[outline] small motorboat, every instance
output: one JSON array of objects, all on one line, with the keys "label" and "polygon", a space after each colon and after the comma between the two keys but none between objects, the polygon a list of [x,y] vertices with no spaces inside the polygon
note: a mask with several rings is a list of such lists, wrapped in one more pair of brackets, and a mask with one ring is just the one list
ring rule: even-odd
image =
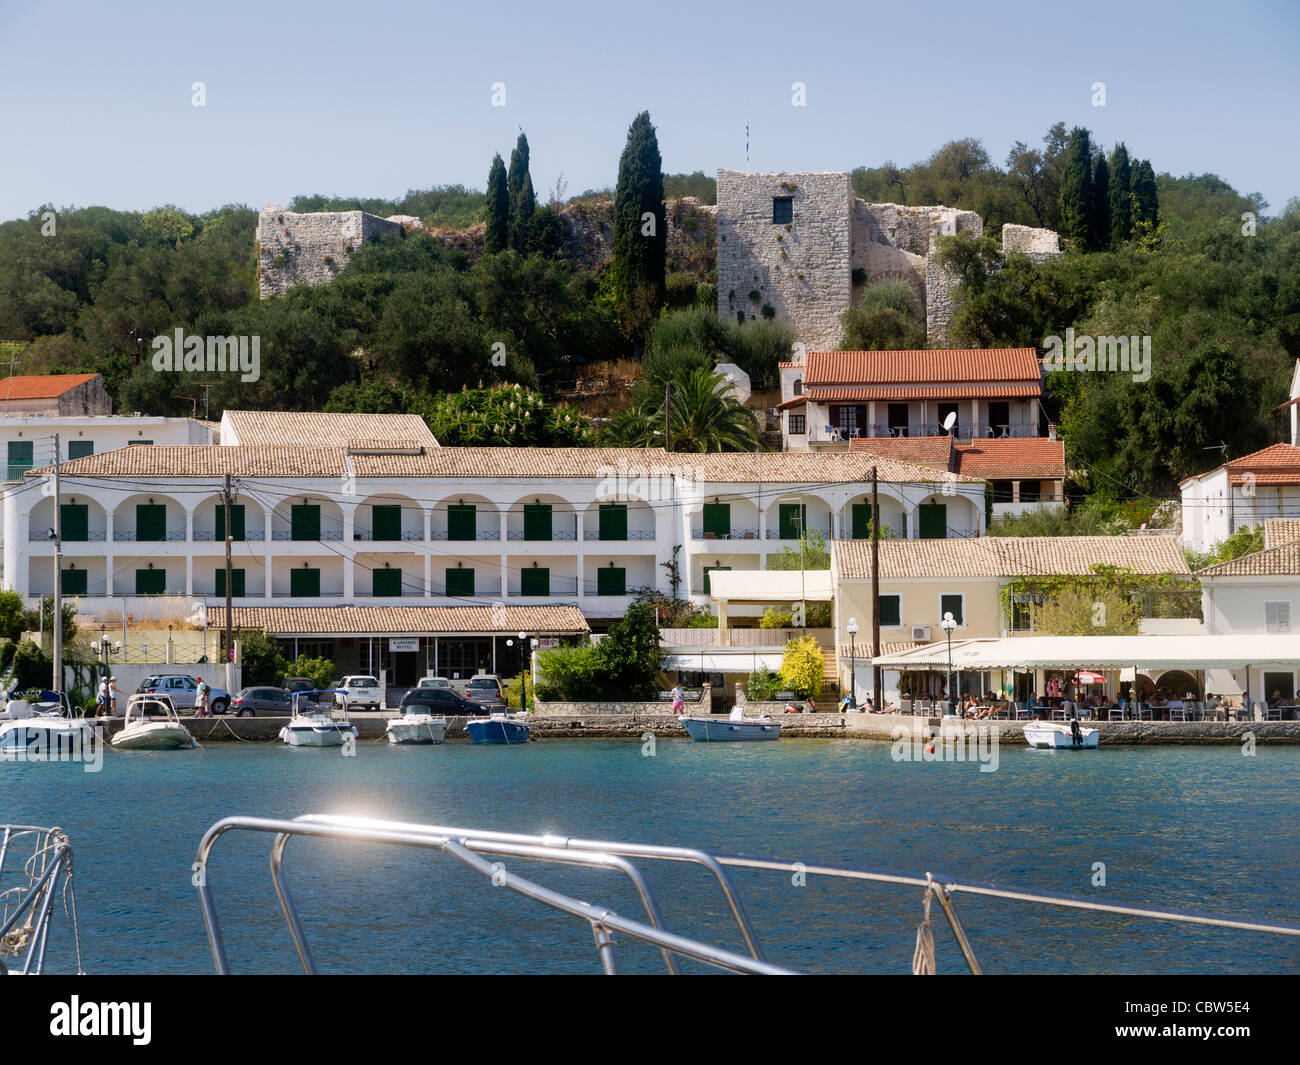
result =
[{"label": "small motorboat", "polygon": [[389,721],[386,730],[387,740],[392,744],[428,745],[430,744],[442,744],[448,723],[444,716],[435,716],[428,712],[427,706],[415,704],[406,707],[402,715]]},{"label": "small motorboat", "polygon": [[123,728],[109,740],[113,747],[123,750],[169,750],[198,748],[198,742],[182,723],[170,697],[156,694],[134,694],[128,701]]},{"label": "small motorboat", "polygon": [[[293,693],[293,710],[289,723],[280,730],[279,739],[290,746],[303,747],[328,747],[341,746],[358,735],[358,731],[347,718],[346,698],[341,705],[341,716],[334,717],[333,697],[347,693],[332,691],[301,691]],[[331,697],[331,702],[323,707],[314,697],[327,695]]]},{"label": "small motorboat", "polygon": [[530,727],[521,721],[513,719],[503,712],[484,717],[468,718],[465,728],[475,744],[502,744],[507,745],[526,744],[530,738]]},{"label": "small motorboat", "polygon": [[776,740],[780,738],[781,724],[766,715],[746,719],[742,707],[735,707],[727,718],[679,716],[679,721],[695,741],[707,742],[735,742]]},{"label": "small motorboat", "polygon": [[1030,747],[1038,749],[1097,749],[1099,738],[1099,729],[1082,727],[1077,719],[1072,719],[1069,723],[1033,722],[1025,725],[1023,731],[1025,739]]},{"label": "small motorboat", "polygon": [[47,690],[16,693],[0,714],[0,757],[15,758],[22,760],[47,760],[76,759],[89,752],[96,741],[96,732],[90,720],[73,716],[65,693]]}]

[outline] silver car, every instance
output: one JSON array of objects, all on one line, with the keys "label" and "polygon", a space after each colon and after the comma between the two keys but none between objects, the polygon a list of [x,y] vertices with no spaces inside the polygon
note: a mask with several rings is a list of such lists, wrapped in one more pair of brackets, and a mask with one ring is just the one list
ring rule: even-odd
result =
[{"label": "silver car", "polygon": [[[156,694],[169,696],[177,710],[194,708],[197,701],[197,678],[186,675],[157,675],[146,678],[137,690],[137,694]],[[229,692],[209,684],[209,707],[214,714],[224,714],[231,703]]]}]

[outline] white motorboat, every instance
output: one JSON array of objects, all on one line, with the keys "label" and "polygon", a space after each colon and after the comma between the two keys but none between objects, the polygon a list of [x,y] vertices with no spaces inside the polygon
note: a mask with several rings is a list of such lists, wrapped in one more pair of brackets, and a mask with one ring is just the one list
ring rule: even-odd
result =
[{"label": "white motorboat", "polygon": [[73,717],[65,693],[43,690],[15,694],[0,714],[0,757],[23,760],[45,760],[76,759],[89,752],[96,740],[95,728],[89,719]]},{"label": "white motorboat", "polygon": [[1081,726],[1076,718],[1066,724],[1049,722],[1032,722],[1025,725],[1023,731],[1025,739],[1029,746],[1038,749],[1093,749],[1098,746],[1099,730],[1095,728],[1086,728]]},{"label": "white motorboat", "polygon": [[736,742],[776,740],[780,738],[781,723],[766,716],[746,718],[741,707],[735,707],[727,718],[715,716],[703,717],[680,716],[679,721],[694,740],[705,742]]},{"label": "white motorboat", "polygon": [[[347,717],[346,701],[341,706],[341,716],[335,718],[334,697],[347,693],[330,690],[326,691],[306,691],[293,693],[293,711],[289,723],[280,730],[279,737],[282,742],[294,747],[329,747],[342,746],[350,739],[355,740],[359,732]],[[323,706],[313,699],[317,696],[329,696],[330,700]]]},{"label": "white motorboat", "polygon": [[439,744],[443,742],[448,723],[446,717],[432,715],[425,708],[416,704],[407,707],[402,715],[389,721],[386,730],[388,742],[392,744],[417,745]]},{"label": "white motorboat", "polygon": [[115,748],[123,750],[161,750],[192,749],[198,747],[197,741],[182,723],[171,699],[157,694],[134,694],[128,701],[123,728],[111,738],[110,742]]}]

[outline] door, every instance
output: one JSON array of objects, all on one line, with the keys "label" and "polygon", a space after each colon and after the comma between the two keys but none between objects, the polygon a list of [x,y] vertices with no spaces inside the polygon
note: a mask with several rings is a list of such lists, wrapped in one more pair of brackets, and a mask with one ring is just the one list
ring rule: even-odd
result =
[{"label": "door", "polygon": [[[231,568],[231,595],[236,598],[245,596],[245,570],[241,568]],[[226,597],[226,571],[224,565],[216,570],[215,593],[216,597]]]},{"label": "door", "polygon": [[616,540],[623,541],[627,540],[627,507],[623,504],[601,504],[599,510],[599,527],[601,540]]},{"label": "door", "polygon": [[166,510],[164,505],[140,504],[136,508],[137,515],[136,522],[136,541],[164,541],[166,537]]},{"label": "door", "polygon": [[399,597],[402,593],[402,569],[392,567],[375,569],[372,573],[372,595],[376,597]]},{"label": "door", "polygon": [[920,504],[919,509],[919,539],[942,539],[947,538],[947,531],[946,504]]},{"label": "door", "polygon": [[476,537],[476,505],[449,505],[448,510],[448,539],[455,541],[474,541]]},{"label": "door", "polygon": [[63,542],[84,542],[88,540],[88,506],[84,504],[64,504],[60,506],[61,526],[61,534]]},{"label": "door", "polygon": [[799,539],[806,526],[806,504],[779,504],[779,535],[782,540]]},{"label": "door", "polygon": [[528,541],[550,541],[552,537],[552,507],[548,504],[524,505],[524,539]]},{"label": "door", "polygon": [[135,594],[140,595],[160,595],[165,594],[166,586],[166,569],[145,569],[136,571]]},{"label": "door", "polygon": [[613,568],[605,567],[597,570],[597,595],[626,595],[626,585],[625,568]]},{"label": "door", "polygon": [[88,571],[84,569],[66,569],[61,571],[61,592],[65,595],[87,595],[88,579]]},{"label": "door", "polygon": [[304,504],[291,506],[291,539],[295,541],[320,541],[320,509],[319,505]]},{"label": "door", "polygon": [[291,582],[290,595],[296,597],[320,597],[320,570],[311,568],[298,568],[290,571]]},{"label": "door", "polygon": [[[230,507],[230,534],[232,541],[245,541],[245,506],[240,504]],[[226,535],[226,509],[224,505],[217,505],[215,509],[215,516],[214,539],[219,542],[224,542]]]},{"label": "door", "polygon": [[901,436],[906,436],[909,419],[909,405],[905,403],[895,404],[890,403],[888,407],[888,424],[892,435]]},{"label": "door", "polygon": [[472,597],[474,593],[474,570],[470,568],[446,569],[445,574],[446,596],[451,597]]},{"label": "door", "polygon": [[[938,409],[939,429],[941,433],[949,432],[942,427],[949,414],[958,415],[958,404],[950,402],[939,402]],[[958,430],[959,426],[955,420],[954,424],[950,435],[959,435]]]},{"label": "door", "polygon": [[854,503],[852,507],[852,538],[857,539],[867,539],[871,537],[871,506],[867,503]]},{"label": "door", "polygon": [[1009,404],[1005,402],[989,402],[988,409],[989,427],[991,431],[988,435],[1001,437],[1007,435],[1009,428]]},{"label": "door", "polygon": [[401,507],[396,505],[374,505],[372,509],[372,537],[374,541],[401,541]]},{"label": "door", "polygon": [[723,504],[719,503],[711,504],[706,503],[703,507],[703,532],[705,537],[709,538],[711,533],[713,538],[729,538],[731,533],[730,516],[730,504]]},{"label": "door", "polygon": [[33,443],[29,441],[10,441],[8,445],[8,480],[19,480],[27,470],[31,469],[33,465]]},{"label": "door", "polygon": [[521,570],[521,596],[549,596],[549,568],[542,568],[538,567]]}]

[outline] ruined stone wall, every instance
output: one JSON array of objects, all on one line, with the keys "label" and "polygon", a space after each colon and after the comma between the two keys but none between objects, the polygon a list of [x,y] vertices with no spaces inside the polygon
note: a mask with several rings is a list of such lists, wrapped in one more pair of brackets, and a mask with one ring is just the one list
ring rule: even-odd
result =
[{"label": "ruined stone wall", "polygon": [[1031,227],[1008,223],[1002,228],[1002,248],[1004,255],[1015,251],[1024,254],[1035,262],[1041,262],[1061,255],[1061,238],[1056,232],[1048,229]]},{"label": "ruined stone wall", "polygon": [[[909,285],[915,295],[917,313],[922,313],[925,306],[925,257],[893,242],[901,234],[896,226],[888,231],[881,226],[875,213],[876,206],[855,198],[853,217],[852,242],[852,263],[854,282],[851,299],[855,304],[864,288],[892,280],[900,280]],[[906,234],[902,234],[902,244],[910,243]]]},{"label": "ruined stone wall", "polygon": [[[719,314],[732,318],[759,319],[764,305],[771,305],[777,318],[793,323],[799,340],[810,349],[833,348],[839,344],[841,329],[838,318],[851,301],[853,198],[847,173],[804,173],[752,174],[718,169],[717,257]],[[773,199],[788,196],[792,201],[792,223],[782,224],[773,222]]]},{"label": "ruined stone wall", "polygon": [[983,220],[977,213],[946,208],[935,208],[930,225],[930,242],[926,257],[926,332],[928,343],[945,347],[949,342],[949,333],[956,308],[954,293],[959,282],[956,275],[938,265],[935,258],[937,240],[941,236],[967,232],[976,237],[982,236]]},{"label": "ruined stone wall", "polygon": [[262,299],[284,294],[290,287],[299,284],[317,285],[329,283],[347,264],[351,254],[360,244],[385,232],[403,230],[403,222],[398,219],[385,219],[359,211],[337,212],[292,213],[273,205],[260,212],[258,228],[259,270],[259,291]]}]

